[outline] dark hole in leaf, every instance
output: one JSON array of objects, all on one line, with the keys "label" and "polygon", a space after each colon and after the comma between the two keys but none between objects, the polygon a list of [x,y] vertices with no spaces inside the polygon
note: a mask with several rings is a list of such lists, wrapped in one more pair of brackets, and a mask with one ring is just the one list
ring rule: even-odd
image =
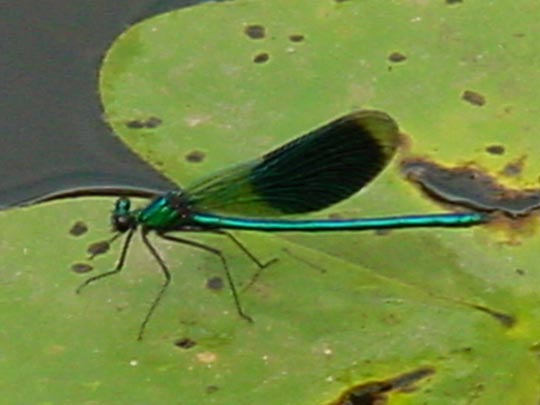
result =
[{"label": "dark hole in leaf", "polygon": [[92,244],[87,248],[87,251],[90,255],[90,259],[92,259],[96,256],[106,253],[109,249],[111,244],[107,241],[100,241]]},{"label": "dark hole in leaf", "polygon": [[76,236],[80,236],[84,234],[88,231],[88,227],[85,223],[81,221],[77,221],[71,228],[69,232],[71,235]]},{"label": "dark hole in leaf", "polygon": [[162,124],[162,120],[160,118],[156,117],[150,117],[145,120],[134,120],[126,122],[126,126],[131,129],[141,129],[145,128],[150,129],[155,128]]},{"label": "dark hole in leaf", "polygon": [[256,55],[253,59],[254,62],[257,63],[264,63],[268,61],[269,59],[269,54],[264,52]]},{"label": "dark hole in leaf", "polygon": [[392,52],[388,57],[389,61],[395,63],[397,63],[405,61],[407,59],[406,55],[403,54],[399,52]]},{"label": "dark hole in leaf", "polygon": [[80,274],[89,272],[93,270],[93,268],[91,265],[84,263],[75,263],[71,266],[71,270],[76,273]]},{"label": "dark hole in leaf", "polygon": [[505,147],[501,145],[491,145],[486,147],[486,152],[493,155],[503,155],[505,152]]},{"label": "dark hole in leaf", "polygon": [[485,105],[486,101],[485,97],[479,93],[474,91],[469,90],[465,90],[462,95],[462,99],[468,102],[473,105],[477,106],[481,106]]},{"label": "dark hole in leaf", "polygon": [[197,343],[193,340],[189,338],[185,337],[187,338],[182,338],[177,340],[174,344],[178,347],[184,349],[189,349],[195,346],[196,346]]},{"label": "dark hole in leaf", "polygon": [[265,38],[266,34],[266,30],[264,26],[255,24],[253,25],[249,25],[245,27],[244,31],[247,36],[252,39],[260,39]]},{"label": "dark hole in leaf", "polygon": [[304,39],[304,35],[300,34],[293,34],[289,35],[289,40],[292,42],[302,42]]},{"label": "dark hole in leaf", "polygon": [[206,287],[211,290],[222,290],[224,285],[223,280],[221,277],[215,276],[217,277],[213,277],[207,280]]},{"label": "dark hole in leaf", "polygon": [[189,152],[186,156],[186,161],[193,163],[197,163],[202,162],[205,158],[206,156],[204,152],[196,150]]}]

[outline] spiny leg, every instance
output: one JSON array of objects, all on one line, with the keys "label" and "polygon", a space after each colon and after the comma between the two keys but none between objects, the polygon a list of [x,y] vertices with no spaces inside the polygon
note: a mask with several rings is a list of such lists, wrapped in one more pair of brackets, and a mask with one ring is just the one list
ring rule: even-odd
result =
[{"label": "spiny leg", "polygon": [[[122,269],[125,262],[126,257],[129,246],[135,229],[129,230],[127,235],[120,255],[116,265],[114,269],[110,271],[91,277],[86,280],[75,290],[78,295],[82,290],[84,288],[88,285],[100,279],[119,273]],[[115,235],[112,240],[116,239],[119,235]]]},{"label": "spiny leg", "polygon": [[277,262],[280,259],[274,258],[264,263],[261,262],[232,234],[222,230],[215,230],[211,232],[222,235],[225,235],[238,247],[255,263],[258,269],[248,282],[242,289],[242,291],[246,291],[254,285],[257,281],[262,273],[262,270]]},{"label": "spiny leg", "polygon": [[210,232],[218,234],[225,235],[248,256],[257,267],[262,270],[263,269],[278,261],[278,258],[273,258],[268,261],[264,263],[260,261],[257,257],[250,252],[245,245],[240,242],[234,235],[228,232],[221,230],[214,230]]},{"label": "spiny leg", "polygon": [[229,269],[225,258],[221,251],[217,249],[199,242],[187,239],[176,237],[162,233],[157,233],[161,238],[178,243],[180,243],[195,247],[206,251],[218,256],[222,263],[228,281],[238,314],[243,318],[249,322],[253,322],[253,319],[243,311],[239,298],[236,287]]},{"label": "spiny leg", "polygon": [[171,278],[170,272],[167,266],[154,247],[150,242],[147,237],[148,230],[143,230],[141,234],[144,243],[152,255],[158,263],[163,274],[165,279],[159,292],[152,303],[139,329],[138,340],[142,340],[145,329],[147,324],[158,305],[168,286],[170,284]]}]

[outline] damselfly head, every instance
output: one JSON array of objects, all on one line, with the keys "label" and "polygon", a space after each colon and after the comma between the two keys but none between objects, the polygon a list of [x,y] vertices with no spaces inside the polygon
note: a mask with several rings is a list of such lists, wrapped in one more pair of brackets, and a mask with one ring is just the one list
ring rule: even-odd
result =
[{"label": "damselfly head", "polygon": [[129,230],[137,227],[137,221],[134,212],[130,211],[131,204],[129,198],[121,197],[116,201],[114,210],[112,212],[111,217],[111,221],[113,230],[118,232],[123,233]]}]

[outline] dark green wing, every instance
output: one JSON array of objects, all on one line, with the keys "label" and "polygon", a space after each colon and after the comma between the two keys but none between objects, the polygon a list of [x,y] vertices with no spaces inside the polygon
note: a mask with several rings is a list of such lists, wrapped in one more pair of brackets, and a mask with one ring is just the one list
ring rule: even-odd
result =
[{"label": "dark green wing", "polygon": [[399,141],[398,127],[394,120],[385,113],[377,111],[358,111],[335,120],[306,134],[255,160],[232,167],[196,183],[186,190],[192,204],[193,210],[247,216],[272,216],[303,213],[320,210],[349,197],[354,194],[381,172],[393,156]]}]

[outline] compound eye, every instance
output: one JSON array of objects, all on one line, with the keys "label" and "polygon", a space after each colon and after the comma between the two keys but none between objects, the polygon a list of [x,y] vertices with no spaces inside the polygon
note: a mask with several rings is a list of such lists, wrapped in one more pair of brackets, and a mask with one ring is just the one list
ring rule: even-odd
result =
[{"label": "compound eye", "polygon": [[114,211],[120,214],[128,213],[130,210],[130,201],[128,198],[122,197],[116,201]]}]

